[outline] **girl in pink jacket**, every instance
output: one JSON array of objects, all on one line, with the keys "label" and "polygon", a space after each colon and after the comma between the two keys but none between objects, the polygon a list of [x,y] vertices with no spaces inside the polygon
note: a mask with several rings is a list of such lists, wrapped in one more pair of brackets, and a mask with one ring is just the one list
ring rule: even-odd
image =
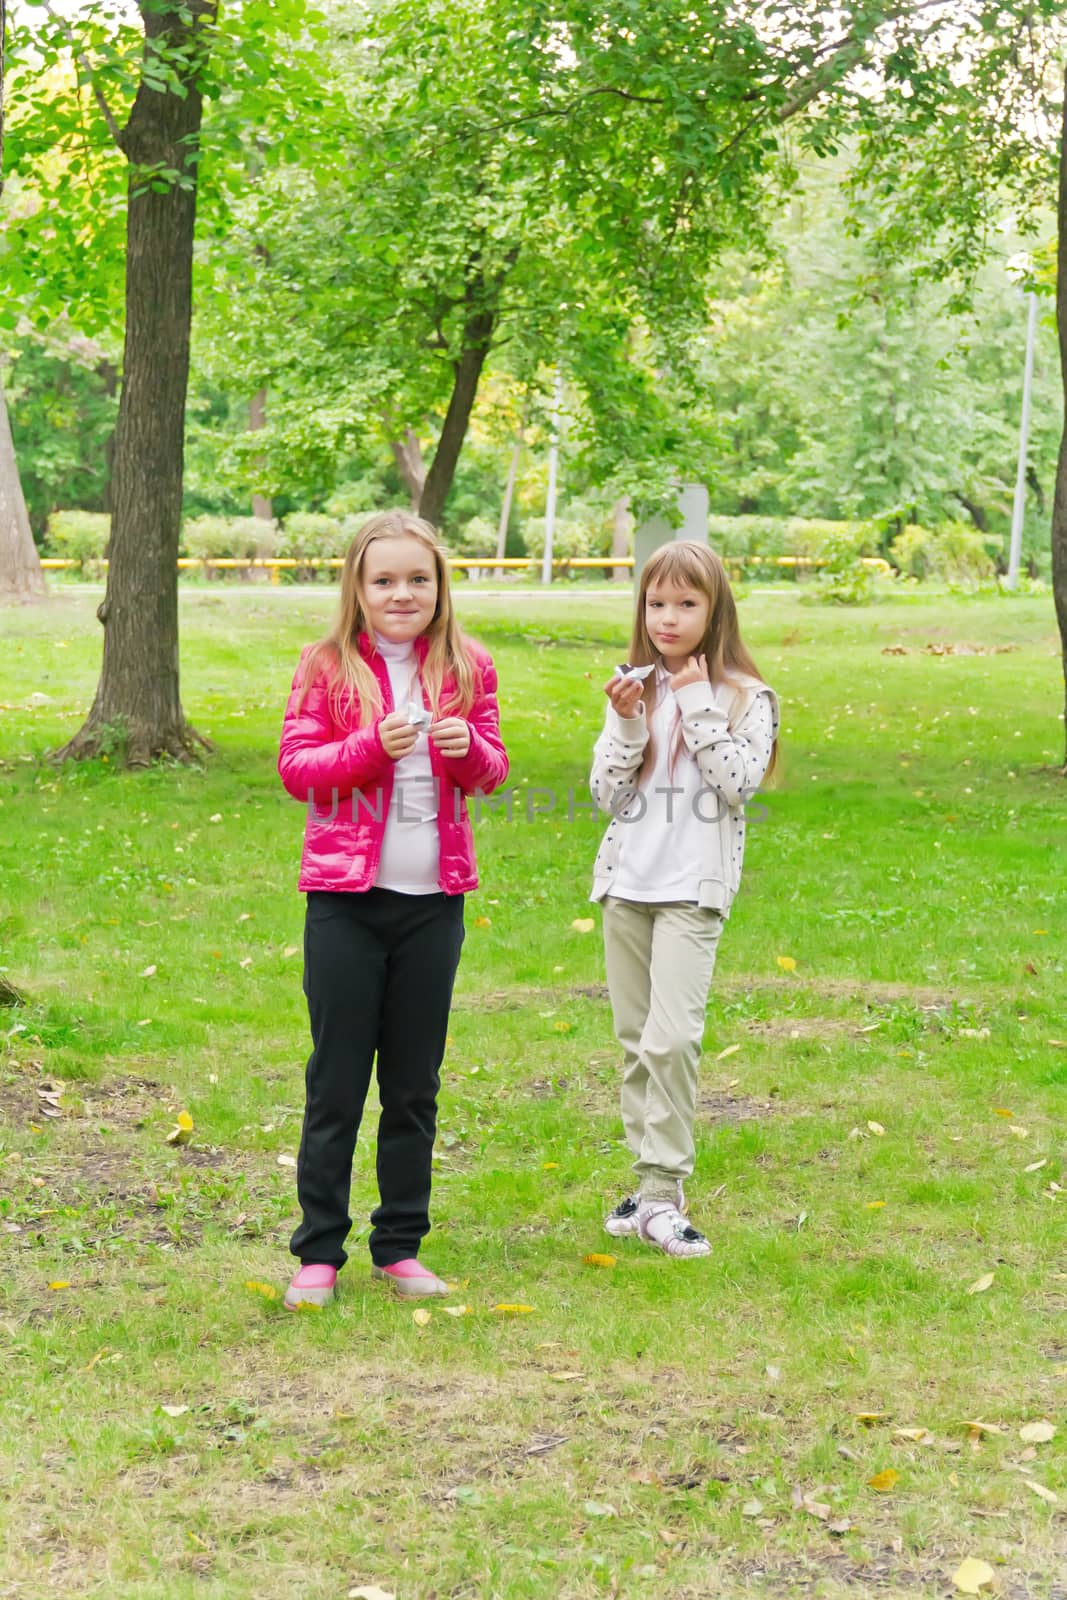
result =
[{"label": "girl in pink jacket", "polygon": [[288,792],[308,806],[299,888],[307,892],[304,980],[313,1044],[306,1072],[306,1106],[296,1174],[302,1218],[289,1247],[302,1264],[286,1291],[286,1307],[330,1301],[351,1223],[348,1210],[353,1153],[375,1059],[380,1101],[376,1162],[380,1201],[371,1218],[372,1275],[406,1296],[445,1294],[448,1286],[416,1259],[427,1231],[438,1088],[454,980],[464,935],[463,896],[478,885],[466,796],[493,792],[507,777],[508,763],[499,732],[495,669],[488,654],[460,632],[453,613],[445,556],[431,525],[405,512],[373,515],[358,531],[344,561],[339,619],[329,636],[303,652],[284,716],[278,772]]}]

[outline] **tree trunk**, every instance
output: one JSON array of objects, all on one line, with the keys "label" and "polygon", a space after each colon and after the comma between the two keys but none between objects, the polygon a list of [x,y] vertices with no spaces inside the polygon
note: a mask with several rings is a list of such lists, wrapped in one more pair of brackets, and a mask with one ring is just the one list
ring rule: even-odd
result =
[{"label": "tree trunk", "polygon": [[[519,462],[524,440],[523,438],[524,428],[521,422],[515,437],[498,527],[496,550],[497,561],[505,559],[507,538]],[[498,578],[503,576],[504,568],[498,568],[496,574]]]},{"label": "tree trunk", "polygon": [[31,530],[19,476],[4,393],[0,383],[0,601],[31,601],[45,597],[47,589]]},{"label": "tree trunk", "polygon": [[[92,757],[105,748],[123,748],[127,765],[142,766],[163,755],[188,760],[196,743],[206,744],[184,720],[179,691],[177,559],[182,499],[184,427],[189,358],[197,165],[202,109],[199,80],[216,11],[216,0],[186,0],[185,5],[139,0],[146,38],[144,60],[153,62],[162,52],[178,75],[183,92],[160,92],[143,77],[119,144],[129,163],[126,274],[126,319],[122,389],[116,427],[108,581],[105,598],[97,614],[105,629],[102,673],[88,720],[57,757]],[[180,171],[182,180],[155,187],[143,176],[146,166]]]},{"label": "tree trunk", "polygon": [[426,478],[426,468],[419,439],[411,427],[407,425],[402,438],[396,438],[390,430],[389,443],[395,464],[408,491],[413,511],[418,512]]},{"label": "tree trunk", "polygon": [[6,0],[0,0],[0,194],[3,189],[3,145],[4,123],[4,73],[6,30]]},{"label": "tree trunk", "polygon": [[[248,431],[259,431],[265,426],[266,416],[265,410],[266,398],[266,389],[262,386],[252,396],[249,402]],[[271,499],[261,493],[252,492],[252,516],[273,523],[273,513]],[[263,462],[256,462],[257,466],[261,466]]]},{"label": "tree trunk", "polygon": [[475,399],[482,369],[488,354],[496,320],[496,292],[478,272],[469,282],[466,294],[467,315],[464,323],[461,353],[453,366],[455,376],[453,389],[437,448],[419,500],[419,515],[439,527],[453,479]]},{"label": "tree trunk", "polygon": [[[633,520],[630,510],[630,497],[625,495],[617,499],[612,508],[613,525],[611,553],[612,557],[628,557],[631,553],[631,543],[633,531]],[[628,567],[620,566],[612,569],[613,581],[624,582],[631,580],[632,572]]]},{"label": "tree trunk", "polygon": [[[1067,81],[1065,91],[1061,137],[1058,208],[1058,253],[1056,291],[1056,312],[1062,376],[1065,400],[1064,423],[1057,465],[1051,530],[1053,594],[1059,627],[1065,688],[1064,705],[1064,734],[1067,741]],[[1065,743],[1063,775],[1067,776],[1067,743]]]}]

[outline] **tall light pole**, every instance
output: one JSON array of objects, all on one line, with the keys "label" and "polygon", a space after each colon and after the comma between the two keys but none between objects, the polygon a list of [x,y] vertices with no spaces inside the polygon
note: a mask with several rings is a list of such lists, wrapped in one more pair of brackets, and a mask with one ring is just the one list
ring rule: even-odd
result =
[{"label": "tall light pole", "polygon": [[557,364],[552,407],[551,426],[552,430],[549,457],[549,473],[545,517],[545,538],[542,569],[542,584],[548,586],[552,580],[553,542],[556,505],[561,405],[562,401],[562,376],[560,368]]},{"label": "tall light pole", "polygon": [[1028,317],[1017,471],[1013,506],[1007,587],[1014,590],[1018,582],[1024,514],[1028,439],[1030,415],[1037,305],[1037,295],[1031,291],[1028,295]]}]

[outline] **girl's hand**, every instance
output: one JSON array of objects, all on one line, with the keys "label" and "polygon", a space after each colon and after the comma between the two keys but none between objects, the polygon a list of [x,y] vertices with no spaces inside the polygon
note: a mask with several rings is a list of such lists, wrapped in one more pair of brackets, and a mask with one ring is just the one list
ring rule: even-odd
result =
[{"label": "girl's hand", "polygon": [[710,682],[706,659],[704,655],[698,657],[690,656],[686,666],[670,677],[669,682],[671,688],[674,692],[693,683]]},{"label": "girl's hand", "polygon": [[431,727],[429,735],[443,757],[454,759],[462,759],[468,754],[471,742],[471,730],[468,722],[460,717],[447,717],[440,720]]},{"label": "girl's hand", "polygon": [[379,725],[379,733],[384,750],[393,760],[398,760],[411,753],[417,741],[419,729],[409,724],[405,713],[394,712],[383,718]]},{"label": "girl's hand", "polygon": [[621,679],[613,676],[604,686],[604,691],[608,696],[614,709],[620,717],[628,719],[636,717],[644,686],[642,681],[637,679]]}]

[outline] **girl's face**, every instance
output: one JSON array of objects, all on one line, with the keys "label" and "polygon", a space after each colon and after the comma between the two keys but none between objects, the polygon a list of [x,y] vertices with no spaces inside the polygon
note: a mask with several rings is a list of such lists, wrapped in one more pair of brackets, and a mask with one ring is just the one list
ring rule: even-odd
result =
[{"label": "girl's face", "polygon": [[665,579],[650,584],[645,597],[645,623],[648,634],[668,670],[674,672],[685,666],[690,656],[701,653],[710,611],[710,600],[701,590]]},{"label": "girl's face", "polygon": [[395,643],[409,643],[427,630],[434,618],[438,595],[438,582],[433,554],[418,538],[408,535],[398,538],[376,538],[365,548],[360,579],[364,613],[375,634]]}]

